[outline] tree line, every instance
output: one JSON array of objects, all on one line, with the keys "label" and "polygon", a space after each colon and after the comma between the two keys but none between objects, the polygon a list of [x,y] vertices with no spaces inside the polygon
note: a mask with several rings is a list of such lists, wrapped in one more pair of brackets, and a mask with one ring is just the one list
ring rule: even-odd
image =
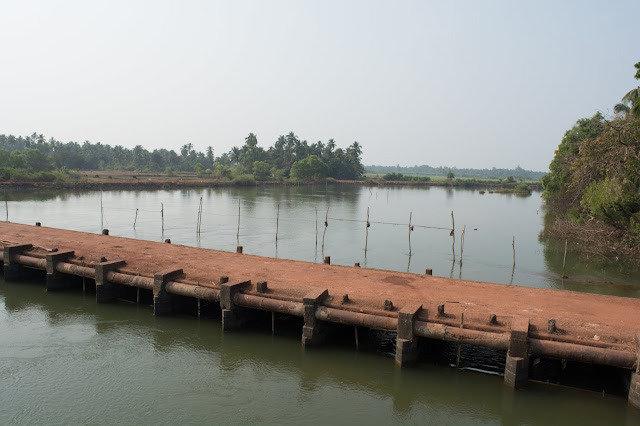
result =
[{"label": "tree line", "polygon": [[330,177],[337,179],[359,179],[365,171],[361,162],[362,148],[358,141],[345,148],[339,148],[332,138],[326,144],[321,141],[310,144],[292,132],[279,137],[274,144],[266,149],[259,146],[257,137],[253,132],[248,135],[241,146],[234,146],[231,150],[216,157],[214,149],[211,145],[203,152],[196,151],[191,143],[183,144],[178,152],[161,148],[150,151],[139,145],[131,149],[124,147],[86,141],[81,144],[76,142],[62,142],[53,138],[46,139],[44,135],[36,133],[26,136],[0,135],[0,177],[7,179],[27,173],[48,175],[55,171],[82,170],[124,170],[146,172],[163,172],[188,171],[221,179],[229,179],[240,176],[249,176],[261,180],[279,180],[290,178],[306,180]]},{"label": "tree line", "polygon": [[[614,106],[614,115],[608,118],[599,112],[589,118],[582,118],[570,129],[566,131],[550,165],[550,172],[542,180],[545,190],[544,195],[546,202],[556,217],[555,226],[560,230],[573,229],[576,236],[581,237],[601,235],[600,240],[588,242],[602,243],[605,236],[615,238],[606,240],[606,244],[619,250],[621,241],[626,248],[640,251],[640,86],[631,90],[623,96],[620,103]],[[634,65],[636,69],[635,78],[640,80],[640,61]]]},{"label": "tree line", "polygon": [[547,172],[532,171],[523,169],[519,166],[513,169],[499,169],[494,167],[490,169],[479,169],[448,167],[434,167],[427,165],[417,165],[410,167],[373,165],[365,167],[366,173],[376,174],[380,175],[394,173],[412,176],[448,176],[450,173],[459,178],[500,179],[506,179],[510,176],[519,181],[539,181]]}]

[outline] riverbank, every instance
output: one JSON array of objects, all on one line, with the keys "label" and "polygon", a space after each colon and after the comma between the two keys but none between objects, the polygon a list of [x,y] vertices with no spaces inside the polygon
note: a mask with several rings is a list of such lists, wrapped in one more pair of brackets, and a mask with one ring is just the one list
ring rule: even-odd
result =
[{"label": "riverbank", "polygon": [[[331,183],[346,185],[377,186],[444,187],[477,189],[492,192],[526,194],[531,192],[521,190],[523,184],[507,183],[495,181],[471,179],[458,179],[447,181],[387,181],[382,179],[346,180],[329,179],[313,181],[281,180],[229,179],[214,179],[191,172],[176,173],[172,175],[161,173],[139,173],[124,171],[80,171],[66,179],[47,182],[35,181],[0,181],[0,191],[30,190],[36,189],[103,190],[137,190],[146,189],[150,190],[245,186],[276,186],[319,185]],[[531,190],[541,191],[542,187],[540,183],[526,183]]]}]

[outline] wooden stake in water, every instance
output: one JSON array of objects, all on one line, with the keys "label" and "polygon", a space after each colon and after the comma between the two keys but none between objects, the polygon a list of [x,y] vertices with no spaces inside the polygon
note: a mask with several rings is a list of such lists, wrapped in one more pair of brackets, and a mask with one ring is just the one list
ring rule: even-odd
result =
[{"label": "wooden stake in water", "polygon": [[136,211],[134,221],[133,227],[135,231],[136,225],[138,214],[138,208],[136,208]]},{"label": "wooden stake in water", "polygon": [[565,279],[569,277],[566,274],[566,268],[565,270],[566,263],[567,245],[567,240],[565,240],[565,245],[563,261],[563,274],[562,278]]},{"label": "wooden stake in water", "polygon": [[512,248],[513,256],[512,271],[510,281],[510,286],[513,282],[514,275],[515,269],[515,236],[513,236],[512,239]]},{"label": "wooden stake in water", "polygon": [[318,215],[317,206],[315,209],[315,244],[317,248],[318,236]]},{"label": "wooden stake in water", "polygon": [[164,211],[163,204],[161,201],[161,212],[162,230],[162,235],[164,235]]},{"label": "wooden stake in water", "polygon": [[101,229],[104,229],[103,220],[103,194],[101,190],[100,197],[100,201],[101,219]]},{"label": "wooden stake in water", "polygon": [[369,206],[367,209],[366,225],[365,238],[365,257],[366,257],[368,245],[368,230],[370,226],[369,217]]},{"label": "wooden stake in water", "polygon": [[238,220],[237,235],[237,239],[239,239],[240,225],[241,210],[240,198],[238,201]]},{"label": "wooden stake in water", "polygon": [[9,201],[5,200],[5,204],[6,216],[6,220],[8,223],[8,202]]},{"label": "wooden stake in water", "polygon": [[453,272],[453,265],[455,262],[455,228],[454,213],[452,209],[451,213],[452,223],[452,227],[450,232],[450,236],[452,236],[452,274]]},{"label": "wooden stake in water", "polygon": [[409,225],[408,224],[409,231],[408,235],[409,251],[409,256],[413,255],[412,254],[411,247],[411,232],[413,229],[412,225],[411,224],[412,216],[412,212],[410,212]]},{"label": "wooden stake in water", "polygon": [[453,235],[454,235],[455,231],[455,226],[454,213],[452,209],[451,213],[452,223],[452,228],[450,234]]},{"label": "wooden stake in water", "polygon": [[278,202],[277,209],[277,213],[276,230],[276,247],[278,242],[279,222],[279,216],[280,206]]},{"label": "wooden stake in water", "polygon": [[322,242],[322,252],[324,252],[324,245],[326,232],[328,225],[328,215],[329,207],[327,207],[326,215],[325,218],[323,235]]},{"label": "wooden stake in water", "polygon": [[466,224],[465,226],[464,224],[460,239],[460,255],[459,262],[461,266],[462,264],[463,248],[464,244],[464,240],[466,228]]},{"label": "wooden stake in water", "polygon": [[197,233],[198,235],[201,233],[202,211],[203,213],[203,197],[201,196],[200,198],[198,214],[197,227]]}]

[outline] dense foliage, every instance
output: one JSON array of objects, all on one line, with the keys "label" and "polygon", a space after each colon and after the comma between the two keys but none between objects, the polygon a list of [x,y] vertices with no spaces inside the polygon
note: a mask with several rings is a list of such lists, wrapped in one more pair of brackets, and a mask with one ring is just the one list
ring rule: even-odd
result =
[{"label": "dense foliage", "polygon": [[[597,112],[593,117],[579,120],[564,136],[550,165],[550,173],[543,178],[544,194],[547,204],[560,219],[585,224],[593,221],[609,227],[633,246],[640,242],[640,101],[639,89],[633,89],[622,98],[622,103],[615,106],[615,116],[608,118]],[[635,65],[637,71],[635,78],[640,80],[640,62]]]},{"label": "dense foliage", "polygon": [[[259,147],[256,135],[251,132],[240,147],[236,146],[219,157],[214,157],[214,149],[210,146],[203,152],[194,151],[192,143],[184,144],[178,153],[172,150],[156,149],[151,152],[139,145],[131,149],[86,141],[81,144],[74,142],[63,143],[53,138],[47,139],[41,134],[34,133],[26,137],[0,134],[0,178],[7,180],[19,175],[36,177],[38,173],[45,173],[57,170],[113,170],[162,171],[170,175],[177,171],[192,171],[222,179],[231,179],[250,174],[252,179],[263,180],[282,179],[290,176],[291,170],[296,170],[294,177],[298,179],[315,179],[325,177],[340,179],[359,179],[365,171],[361,163],[362,148],[357,141],[345,149],[337,148],[333,138],[325,144],[319,141],[310,145],[292,133],[281,137],[268,149]],[[304,167],[309,164],[313,167]]]}]

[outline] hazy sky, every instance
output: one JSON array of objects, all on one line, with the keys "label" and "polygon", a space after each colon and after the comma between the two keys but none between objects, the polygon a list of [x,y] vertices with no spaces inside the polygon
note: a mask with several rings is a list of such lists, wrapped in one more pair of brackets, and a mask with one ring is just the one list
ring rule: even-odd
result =
[{"label": "hazy sky", "polygon": [[297,1],[56,1],[0,0],[0,134],[28,135],[35,131],[65,142],[89,140],[114,145],[175,149],[190,141],[198,151],[212,145],[217,156],[242,143],[249,132],[257,133],[260,146],[269,147],[280,135],[292,131],[310,143],[333,138],[342,148],[357,140],[363,147],[364,164],[453,166],[460,167],[516,167],[545,171],[563,134],[578,119],[601,111],[610,115],[614,104],[636,84],[633,65],[640,60],[640,37],[637,32],[640,1]]}]

